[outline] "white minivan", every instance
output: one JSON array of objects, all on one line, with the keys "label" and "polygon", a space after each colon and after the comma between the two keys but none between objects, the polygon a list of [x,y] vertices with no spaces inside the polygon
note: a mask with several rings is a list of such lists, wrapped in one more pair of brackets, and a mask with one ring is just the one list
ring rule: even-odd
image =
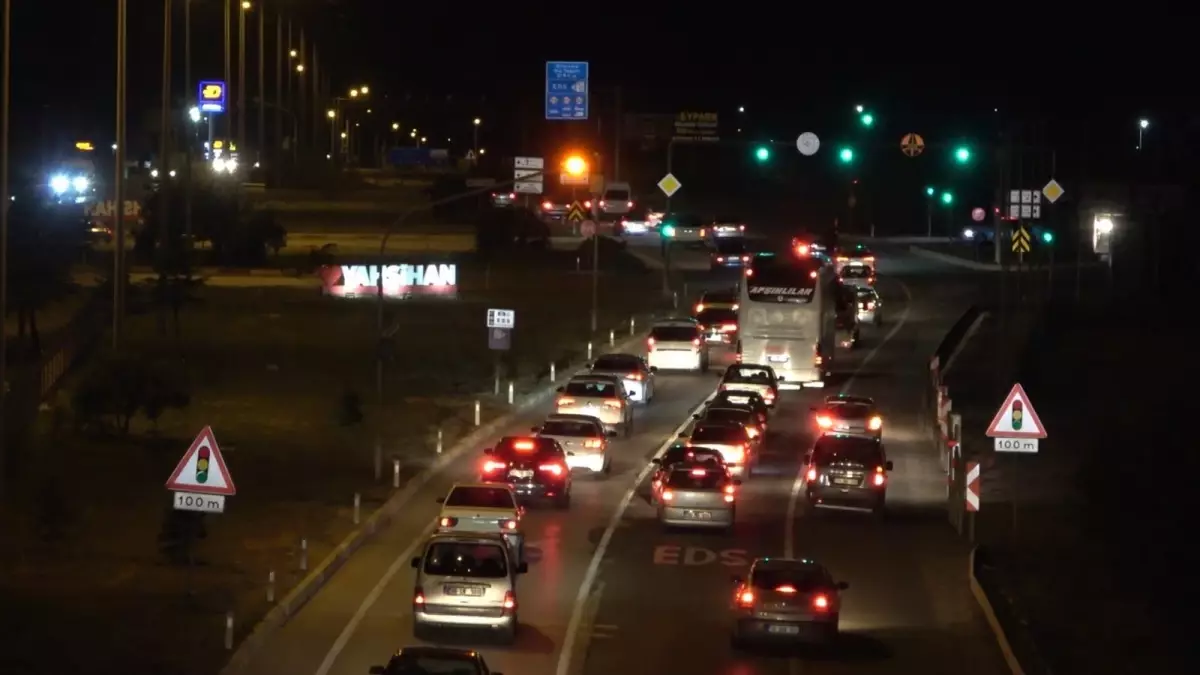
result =
[{"label": "white minivan", "polygon": [[599,212],[603,214],[622,215],[627,214],[634,208],[635,204],[630,184],[623,182],[610,182],[605,185],[604,191],[598,204]]}]

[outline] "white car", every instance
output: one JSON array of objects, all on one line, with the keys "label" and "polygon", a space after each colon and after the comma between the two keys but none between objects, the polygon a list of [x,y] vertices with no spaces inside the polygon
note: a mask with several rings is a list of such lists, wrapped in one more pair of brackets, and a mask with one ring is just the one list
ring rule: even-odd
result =
[{"label": "white car", "polygon": [[594,417],[600,420],[605,429],[620,432],[626,437],[633,436],[633,405],[620,378],[607,375],[577,375],[557,390],[555,409],[557,414],[573,414]]},{"label": "white car", "polygon": [[635,204],[632,194],[631,187],[628,183],[618,182],[609,182],[606,187],[597,205],[600,214],[619,215],[627,214],[634,208]]},{"label": "white car", "polygon": [[553,439],[562,447],[566,454],[567,468],[572,471],[584,470],[597,475],[607,475],[611,469],[611,458],[609,454],[609,438],[617,435],[615,431],[606,431],[599,419],[589,416],[552,414],[541,425],[533,427],[532,431],[540,437]]},{"label": "white car", "polygon": [[654,398],[655,375],[657,368],[649,365],[642,357],[631,354],[615,354],[602,355],[589,365],[589,372],[594,375],[610,375],[621,379],[629,396],[633,401],[645,404],[650,402]]},{"label": "white car", "polygon": [[647,362],[650,367],[659,370],[684,370],[702,373],[707,372],[709,365],[709,346],[698,323],[693,320],[678,320],[656,323],[651,329],[647,342]]},{"label": "white car", "polygon": [[524,560],[524,538],[521,526],[521,520],[524,512],[517,502],[516,495],[510,487],[502,483],[455,483],[445,496],[437,500],[442,506],[436,525],[436,533],[494,533],[502,535],[513,551],[518,562]]}]

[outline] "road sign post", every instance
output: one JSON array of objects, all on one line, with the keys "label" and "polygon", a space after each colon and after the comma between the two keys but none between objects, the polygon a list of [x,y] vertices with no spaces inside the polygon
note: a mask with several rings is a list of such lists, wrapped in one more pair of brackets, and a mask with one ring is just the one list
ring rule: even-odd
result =
[{"label": "road sign post", "polygon": [[196,437],[166,482],[166,488],[173,492],[173,507],[177,510],[184,510],[205,513],[223,513],[225,506],[225,497],[236,495],[236,487],[211,429],[206,426]]},{"label": "road sign post", "polygon": [[588,120],[590,101],[589,63],[577,61],[548,61],[546,65],[545,88],[545,119],[560,121],[584,121]]},{"label": "road sign post", "polygon": [[514,192],[525,194],[542,194],[544,190],[544,159],[540,157],[514,157]]},{"label": "road sign post", "polygon": [[798,136],[796,143],[798,151],[804,156],[812,156],[816,154],[820,147],[820,141],[818,135],[812,132],[804,132]]},{"label": "road sign post", "polygon": [[200,112],[222,114],[226,109],[226,85],[225,81],[208,80],[198,82],[198,98]]},{"label": "road sign post", "polygon": [[1028,229],[1022,224],[1018,224],[1014,229],[1011,235],[1011,251],[1021,256],[1031,251],[1031,238]]},{"label": "road sign post", "polygon": [[1027,394],[1018,382],[1013,387],[994,417],[986,432],[987,437],[994,439],[994,451],[1035,454],[1039,451],[1039,440],[1047,437],[1046,431]]},{"label": "road sign post", "polygon": [[976,539],[976,514],[980,511],[981,495],[981,466],[979,462],[968,462],[966,467],[965,484],[965,507],[967,519],[967,537],[969,542],[974,543]]},{"label": "road sign post", "polygon": [[916,133],[907,133],[901,138],[900,146],[903,154],[911,158],[915,158],[922,154],[925,148],[925,142],[922,136]]}]

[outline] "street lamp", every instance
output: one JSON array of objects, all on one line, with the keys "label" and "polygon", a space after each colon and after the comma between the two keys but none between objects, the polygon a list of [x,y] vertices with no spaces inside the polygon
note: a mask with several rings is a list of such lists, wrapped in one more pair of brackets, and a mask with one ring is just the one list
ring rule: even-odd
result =
[{"label": "street lamp", "polygon": [[294,49],[290,49],[292,50],[289,50],[289,57],[292,58],[296,58],[298,55],[298,51]]},{"label": "street lamp", "polygon": [[369,94],[369,89],[367,85],[363,85],[359,87],[359,90],[362,95],[366,95]]},{"label": "street lamp", "polygon": [[863,105],[857,105],[856,104],[855,109],[858,114],[860,114],[864,113],[864,109],[865,110]]},{"label": "street lamp", "polygon": [[393,122],[391,126],[391,127],[393,131],[398,131],[400,128],[400,124],[397,122]]},{"label": "street lamp", "polygon": [[738,108],[738,112],[741,113],[745,113],[746,110],[744,106],[739,106]]},{"label": "street lamp", "polygon": [[482,122],[481,118],[477,117],[473,119],[473,151],[475,155],[478,155],[479,145],[479,129]]},{"label": "street lamp", "polygon": [[585,175],[588,170],[588,166],[586,160],[582,157],[578,155],[571,155],[563,162],[563,167],[569,176],[577,177]]},{"label": "street lamp", "polygon": [[301,63],[296,65],[295,70],[296,72],[301,74],[305,72],[305,68],[304,64]]},{"label": "street lamp", "polygon": [[1136,149],[1140,151],[1143,146],[1143,142],[1144,132],[1150,127],[1150,121],[1145,118],[1138,119],[1138,141]]},{"label": "street lamp", "polygon": [[201,111],[198,107],[192,106],[194,107],[189,108],[188,115],[189,119],[194,123],[199,123],[202,119],[202,115]]},{"label": "street lamp", "polygon": [[925,188],[925,192],[927,199],[927,236],[932,238],[933,234],[932,230],[933,208],[934,197],[936,193],[936,189],[932,186],[928,186]]},{"label": "street lamp", "polygon": [[952,193],[946,191],[941,194],[941,201],[943,205],[948,206],[952,204],[954,200]]},{"label": "street lamp", "polygon": [[965,146],[958,146],[954,152],[954,159],[957,164],[967,164],[971,158],[971,152],[969,148]]},{"label": "street lamp", "polygon": [[328,109],[326,114],[328,118],[332,120],[336,119],[337,115],[336,111],[332,109]]}]

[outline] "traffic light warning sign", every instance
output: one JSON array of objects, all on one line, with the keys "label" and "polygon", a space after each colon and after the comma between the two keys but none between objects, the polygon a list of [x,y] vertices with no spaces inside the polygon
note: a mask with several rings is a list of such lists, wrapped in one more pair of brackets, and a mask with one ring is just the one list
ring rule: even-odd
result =
[{"label": "traffic light warning sign", "polygon": [[166,484],[168,490],[198,494],[231,496],[236,494],[236,489],[211,428],[206,426],[197,436],[171,475]]},{"label": "traffic light warning sign", "polygon": [[1048,437],[1045,429],[1028,396],[1021,385],[1017,382],[1010,392],[987,429],[986,436],[993,438],[1040,439]]}]

